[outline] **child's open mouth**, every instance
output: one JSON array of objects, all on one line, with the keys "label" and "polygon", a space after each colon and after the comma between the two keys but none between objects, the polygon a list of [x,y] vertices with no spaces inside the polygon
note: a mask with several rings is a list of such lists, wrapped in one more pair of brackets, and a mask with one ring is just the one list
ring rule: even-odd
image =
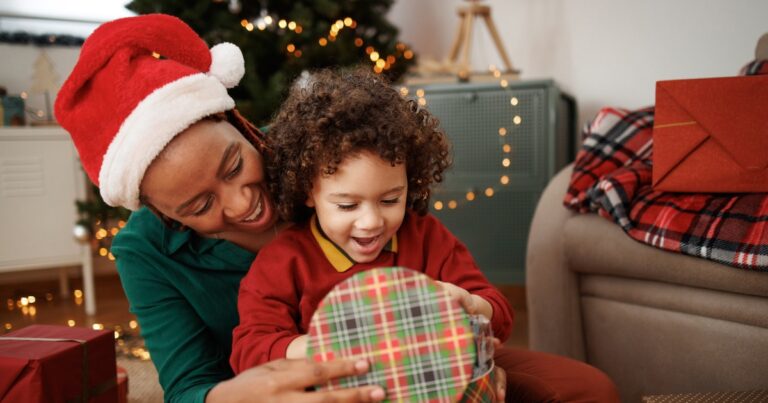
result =
[{"label": "child's open mouth", "polygon": [[373,237],[353,237],[351,238],[357,245],[360,253],[365,254],[369,254],[377,251],[378,243],[380,236]]}]

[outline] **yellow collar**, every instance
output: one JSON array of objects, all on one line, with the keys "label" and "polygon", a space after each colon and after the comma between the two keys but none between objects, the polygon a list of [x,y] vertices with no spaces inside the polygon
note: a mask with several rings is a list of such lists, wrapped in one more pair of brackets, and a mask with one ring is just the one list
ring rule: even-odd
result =
[{"label": "yellow collar", "polygon": [[[315,239],[318,243],[325,256],[337,272],[345,272],[356,263],[338,246],[329,239],[324,233],[318,224],[316,216],[312,216],[310,223],[311,231]],[[385,251],[390,251],[394,253],[398,251],[397,235],[395,234],[383,249]]]}]

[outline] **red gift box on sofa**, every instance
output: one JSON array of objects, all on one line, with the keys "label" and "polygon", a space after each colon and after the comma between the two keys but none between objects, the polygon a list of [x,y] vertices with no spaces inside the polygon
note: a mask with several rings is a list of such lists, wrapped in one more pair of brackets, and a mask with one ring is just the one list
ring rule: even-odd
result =
[{"label": "red gift box on sofa", "polygon": [[653,133],[653,188],[660,191],[713,193],[718,192],[768,192],[768,117],[768,75],[662,81],[657,82],[656,91],[655,119]]},{"label": "red gift box on sofa", "polygon": [[114,343],[114,332],[109,330],[96,331],[84,328],[44,325],[32,325],[0,337],[0,402],[89,402],[94,403],[119,401],[116,380],[116,363]]}]

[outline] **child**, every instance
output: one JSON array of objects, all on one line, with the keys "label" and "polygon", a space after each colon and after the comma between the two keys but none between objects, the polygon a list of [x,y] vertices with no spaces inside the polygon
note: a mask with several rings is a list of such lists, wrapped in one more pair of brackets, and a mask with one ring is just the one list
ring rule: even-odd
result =
[{"label": "child", "polygon": [[357,272],[376,267],[401,266],[421,271],[434,279],[472,314],[482,314],[491,319],[493,333],[503,341],[511,333],[512,313],[506,298],[486,280],[466,248],[436,219],[427,213],[431,183],[441,181],[443,172],[450,164],[447,138],[429,113],[401,96],[378,76],[364,70],[341,72],[325,70],[297,83],[277,116],[269,137],[274,152],[272,188],[282,217],[297,223],[261,250],[241,284],[238,305],[240,324],[234,331],[231,364],[236,373],[274,359],[304,357],[308,327],[317,305],[334,286]]}]

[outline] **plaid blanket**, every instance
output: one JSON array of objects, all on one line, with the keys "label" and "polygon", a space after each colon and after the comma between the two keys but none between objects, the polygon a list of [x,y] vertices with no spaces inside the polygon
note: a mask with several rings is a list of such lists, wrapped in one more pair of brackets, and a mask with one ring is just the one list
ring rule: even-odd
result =
[{"label": "plaid blanket", "polygon": [[[594,212],[615,222],[633,239],[662,249],[707,259],[742,269],[768,271],[768,194],[690,194],[657,192],[652,190],[652,134],[654,111],[652,107],[633,111],[615,108],[603,108],[584,130],[582,148],[577,155],[568,191],[564,200],[565,206],[581,213]],[[768,61],[755,61],[742,68],[741,75],[768,74]]]}]

